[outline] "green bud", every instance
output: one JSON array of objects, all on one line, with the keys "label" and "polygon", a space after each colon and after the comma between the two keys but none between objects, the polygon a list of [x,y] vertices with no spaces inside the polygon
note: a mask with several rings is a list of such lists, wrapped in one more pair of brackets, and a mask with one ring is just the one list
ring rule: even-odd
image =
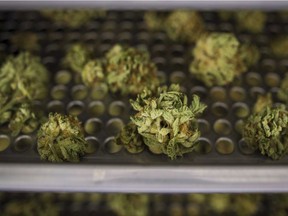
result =
[{"label": "green bud", "polygon": [[38,125],[35,114],[31,109],[30,105],[26,104],[22,104],[15,112],[15,113],[9,123],[9,126],[8,126],[12,133],[10,134],[13,136],[17,136],[20,132],[20,131],[24,129],[24,131],[33,131],[38,127]]},{"label": "green bud", "polygon": [[240,216],[255,215],[259,210],[261,206],[261,195],[255,194],[252,195],[248,194],[238,194],[236,195],[230,195],[231,197],[230,206],[230,210],[232,213],[232,215]]},{"label": "green bud", "polygon": [[90,87],[94,87],[92,86],[97,85],[105,82],[106,75],[104,69],[105,66],[103,60],[90,60],[84,67],[81,74],[83,83],[87,86]]},{"label": "green bud", "polygon": [[267,107],[270,107],[271,108],[273,104],[272,98],[270,93],[269,93],[265,95],[259,95],[255,104],[254,105],[253,109],[253,113],[258,113],[262,111]]},{"label": "green bud", "polygon": [[201,17],[197,12],[193,11],[178,10],[173,12],[167,17],[167,18],[165,22],[165,29],[169,37],[174,40],[178,41],[191,42],[195,42],[204,32],[205,34],[205,26],[204,22]]},{"label": "green bud", "polygon": [[133,153],[138,153],[143,151],[145,146],[143,142],[142,138],[139,134],[137,130],[137,126],[134,123],[130,122],[121,130],[121,132],[116,136],[115,141],[118,145],[123,145],[128,152]]},{"label": "green bud", "polygon": [[165,154],[172,159],[194,150],[194,149],[197,144],[197,140],[200,136],[196,120],[196,116],[203,112],[207,105],[201,104],[198,96],[194,95],[190,106],[188,103],[187,96],[181,92],[179,85],[171,85],[169,88],[165,87],[159,87],[157,93],[153,94],[151,90],[145,89],[142,93],[138,95],[136,100],[129,100],[132,106],[137,112],[131,119],[133,123],[137,126],[138,132],[143,138],[144,143],[148,146],[150,151],[156,154]]},{"label": "green bud", "polygon": [[207,35],[202,35],[197,42],[195,47],[193,51],[194,59],[190,66],[190,72],[198,79],[204,82],[206,86],[221,85],[225,85],[232,82],[234,78],[242,73],[247,69],[243,61],[245,57],[244,51],[240,53],[240,46],[239,42],[233,34],[227,33],[212,33]]},{"label": "green bud", "polygon": [[119,216],[147,216],[149,211],[149,202],[148,195],[140,194],[107,194],[107,203],[110,208]]},{"label": "green bud", "polygon": [[24,199],[26,200],[21,200],[11,201],[5,204],[4,207],[3,211],[3,215],[8,216],[32,216],[36,215],[43,216],[55,216],[60,215],[60,210],[57,205],[52,203],[51,201],[47,202],[42,202],[38,200],[34,199]]},{"label": "green bud", "polygon": [[77,73],[81,73],[83,69],[86,64],[91,58],[91,51],[86,45],[75,43],[77,44],[72,44],[68,49],[65,57],[63,62],[64,64],[75,72]]},{"label": "green bud", "polygon": [[235,17],[239,28],[245,30],[246,30],[252,33],[262,33],[265,26],[266,20],[267,18],[265,13],[260,11],[238,11],[235,13]]},{"label": "green bud", "polygon": [[210,194],[209,197],[209,201],[208,201],[210,205],[211,210],[216,213],[221,215],[222,214],[228,210],[231,204],[230,201],[230,195],[226,194]]},{"label": "green bud", "polygon": [[288,138],[287,134],[288,132],[287,128],[288,118],[288,112],[283,107],[275,108],[266,107],[265,109],[257,113],[252,114],[245,122],[243,128],[243,136],[248,146],[249,146],[253,149],[259,149],[262,155],[266,155],[274,160],[277,160],[283,157],[288,151]]},{"label": "green bud", "polygon": [[242,60],[247,67],[250,67],[257,64],[260,58],[260,53],[258,47],[251,44],[243,44],[239,47],[239,51],[240,59],[242,59]]},{"label": "green bud", "polygon": [[156,89],[159,85],[159,81],[157,75],[157,69],[155,63],[151,62],[149,54],[147,51],[143,51],[130,47],[123,47],[119,45],[115,45],[110,49],[106,55],[106,59],[107,63],[106,65],[107,81],[110,91],[114,93],[119,92],[123,95],[129,94],[134,95],[142,91],[146,85],[151,89]]},{"label": "green bud", "polygon": [[280,88],[277,94],[278,99],[287,103],[285,104],[288,104],[288,73],[286,73],[285,77],[282,81],[280,85]]},{"label": "green bud", "polygon": [[48,121],[46,123],[42,124],[37,134],[38,138],[37,148],[42,160],[48,160],[54,162],[61,162],[65,161],[72,162],[78,162],[81,156],[83,156],[88,146],[88,144],[84,137],[83,131],[79,121],[76,117],[70,116],[66,116],[55,113],[50,113]]},{"label": "green bud", "polygon": [[163,12],[149,11],[150,12],[146,12],[144,16],[144,19],[148,29],[153,31],[154,30],[162,30],[164,27],[165,20],[167,19],[168,14],[167,12]]},{"label": "green bud", "polygon": [[106,13],[105,11],[101,10],[91,10],[87,9],[83,10],[84,9],[78,9],[80,10],[74,9],[53,10],[49,9],[51,10],[45,10],[41,11],[42,15],[52,20],[56,23],[63,24],[69,27],[73,28],[77,28],[85,24],[94,18],[99,17],[104,17]]},{"label": "green bud", "polygon": [[219,18],[224,21],[226,21],[230,20],[233,16],[235,12],[231,11],[219,11],[218,14]]},{"label": "green bud", "polygon": [[282,58],[287,57],[288,55],[288,37],[286,36],[279,36],[272,40],[270,45],[272,53],[277,57]]}]

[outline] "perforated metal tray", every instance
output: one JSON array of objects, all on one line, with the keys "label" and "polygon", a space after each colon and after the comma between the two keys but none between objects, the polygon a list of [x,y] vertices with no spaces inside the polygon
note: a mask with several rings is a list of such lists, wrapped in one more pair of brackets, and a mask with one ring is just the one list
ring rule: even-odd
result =
[{"label": "perforated metal tray", "polygon": [[[19,50],[10,43],[11,36],[18,32],[35,32],[39,38],[41,45],[39,53],[51,74],[50,95],[44,103],[37,103],[47,114],[52,111],[64,113],[76,114],[83,123],[86,137],[90,144],[91,153],[85,156],[79,165],[53,164],[41,161],[36,149],[36,134],[22,134],[15,138],[10,137],[3,132],[0,133],[0,143],[2,147],[0,154],[0,188],[9,190],[13,189],[58,190],[65,184],[64,190],[127,191],[196,191],[223,190],[234,191],[245,190],[288,191],[288,156],[276,162],[248,149],[241,137],[239,130],[244,118],[248,116],[258,94],[271,92],[274,97],[280,82],[288,67],[288,61],[284,59],[275,59],[269,52],[269,40],[279,34],[287,34],[288,21],[280,19],[276,12],[269,12],[265,31],[261,34],[250,34],[237,30],[233,22],[220,22],[216,12],[201,12],[209,31],[234,32],[240,41],[251,41],[259,46],[262,57],[258,64],[228,86],[207,88],[203,84],[192,77],[189,72],[189,65],[192,60],[191,51],[194,46],[171,41],[164,32],[148,32],[143,19],[144,11],[110,11],[105,19],[96,19],[77,29],[72,29],[52,22],[42,17],[37,11],[0,11],[0,50],[5,53],[16,54]],[[107,50],[117,43],[147,48],[151,55],[152,61],[156,63],[163,84],[180,83],[184,92],[190,97],[195,93],[201,96],[202,101],[209,106],[198,122],[202,133],[200,140],[202,146],[197,151],[172,161],[164,155],[155,155],[146,150],[139,154],[130,154],[112,142],[114,136],[129,119],[132,110],[128,102],[129,98],[103,92],[101,89],[91,91],[78,81],[72,78],[70,82],[65,82],[64,77],[72,73],[60,63],[66,48],[74,42],[82,42],[94,47],[96,57],[103,56]],[[80,172],[89,179],[89,185],[78,185],[79,181],[86,180],[80,175],[74,176],[75,182],[70,181],[74,172]],[[52,182],[51,187],[43,185],[49,178]],[[240,189],[234,186],[244,181]],[[27,178],[25,182],[19,183],[20,178]],[[121,186],[126,179],[129,183]],[[225,175],[229,186],[223,179]],[[267,188],[260,188],[265,184]]]}]

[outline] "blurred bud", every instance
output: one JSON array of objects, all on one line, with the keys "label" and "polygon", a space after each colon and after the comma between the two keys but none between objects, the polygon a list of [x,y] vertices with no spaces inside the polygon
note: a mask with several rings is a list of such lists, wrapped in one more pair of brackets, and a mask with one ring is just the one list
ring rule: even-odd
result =
[{"label": "blurred bud", "polygon": [[247,31],[253,33],[259,33],[263,32],[264,26],[265,28],[266,20],[267,18],[265,13],[260,11],[239,11],[235,12],[235,17],[239,28]]},{"label": "blurred bud", "polygon": [[278,99],[287,103],[285,104],[288,104],[288,72],[285,76],[285,77],[282,81],[280,85],[280,88],[277,94]]},{"label": "blurred bud", "polygon": [[280,36],[278,37],[277,37],[272,40],[270,45],[272,53],[277,57],[282,58],[287,57],[288,55],[288,37],[286,36]]},{"label": "blurred bud", "polygon": [[270,107],[271,108],[273,104],[272,98],[270,93],[269,93],[265,95],[259,95],[255,104],[254,105],[253,109],[253,113],[258,113],[262,111],[267,107]]}]

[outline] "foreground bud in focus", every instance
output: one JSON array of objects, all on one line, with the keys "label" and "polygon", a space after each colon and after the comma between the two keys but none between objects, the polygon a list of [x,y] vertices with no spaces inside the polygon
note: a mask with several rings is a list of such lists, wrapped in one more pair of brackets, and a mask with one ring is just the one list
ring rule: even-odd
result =
[{"label": "foreground bud in focus", "polygon": [[197,141],[200,136],[200,132],[195,118],[204,111],[207,106],[201,103],[198,96],[194,95],[190,106],[188,103],[187,96],[181,92],[179,85],[171,85],[169,88],[165,87],[159,87],[156,94],[146,88],[142,93],[138,95],[136,100],[130,100],[131,104],[134,110],[138,111],[131,119],[133,123],[137,126],[138,133],[142,136],[144,143],[148,146],[150,151],[156,154],[165,154],[172,159],[174,159],[178,156],[181,156],[186,153],[193,151],[197,144]]},{"label": "foreground bud in focus", "polygon": [[52,162],[61,162],[65,161],[72,162],[77,162],[81,159],[79,158],[84,155],[88,146],[88,144],[84,137],[83,131],[79,121],[76,117],[70,116],[65,116],[60,114],[54,113],[50,113],[48,121],[41,126],[38,132],[38,141],[37,145],[38,151],[40,155],[42,160],[48,160]]}]

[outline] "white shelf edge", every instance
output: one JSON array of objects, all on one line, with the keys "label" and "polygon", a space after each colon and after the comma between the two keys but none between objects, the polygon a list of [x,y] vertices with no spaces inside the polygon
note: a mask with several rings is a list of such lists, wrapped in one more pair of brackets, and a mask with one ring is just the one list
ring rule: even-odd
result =
[{"label": "white shelf edge", "polygon": [[246,193],[250,192],[255,193],[288,192],[288,166],[191,166],[187,167],[173,166],[108,166],[80,165],[67,165],[59,164],[55,165],[37,164],[0,164],[0,190],[5,191],[37,191],[74,192],[78,191],[87,192],[100,192],[155,193],[220,193]]}]

